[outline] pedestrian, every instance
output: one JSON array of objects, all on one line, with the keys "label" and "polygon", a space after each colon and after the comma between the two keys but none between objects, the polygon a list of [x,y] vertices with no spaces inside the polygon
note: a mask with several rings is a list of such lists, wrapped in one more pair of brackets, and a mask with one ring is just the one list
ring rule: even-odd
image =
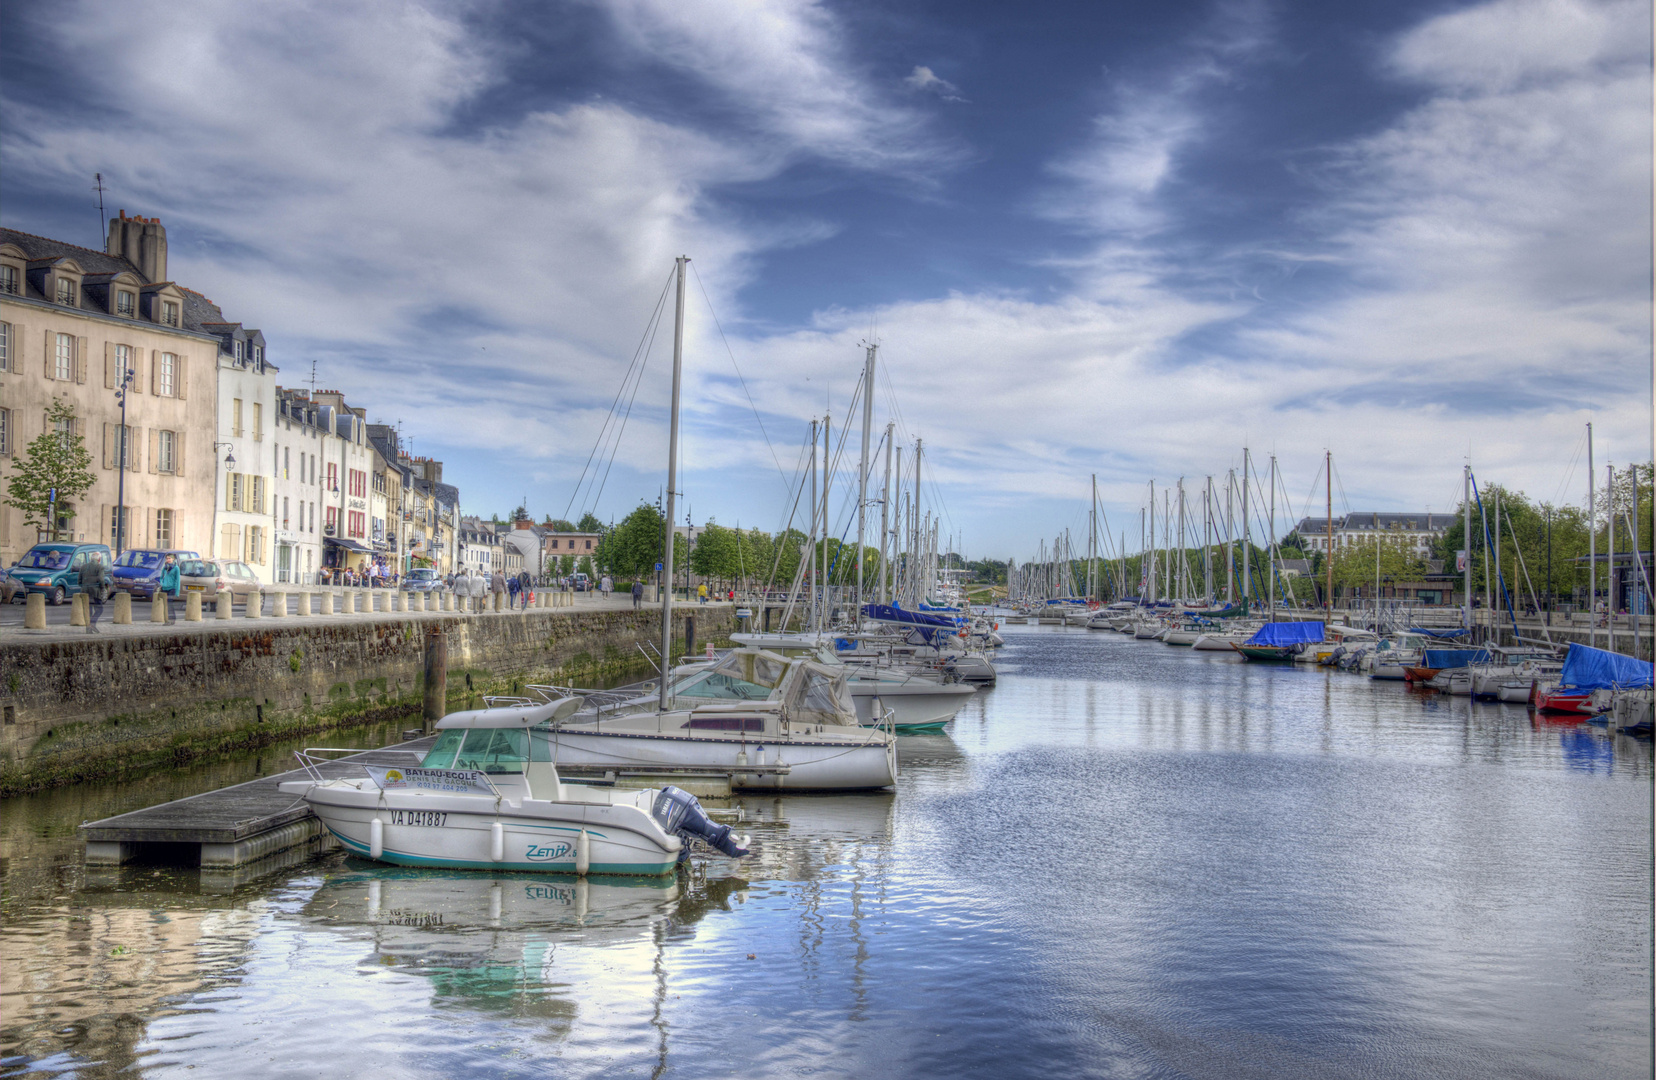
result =
[{"label": "pedestrian", "polygon": [[513,575],[507,579],[506,585],[509,596],[508,606],[514,608],[517,606],[517,599],[521,586],[517,576]]},{"label": "pedestrian", "polygon": [[705,581],[698,586],[698,604],[706,604],[708,601],[708,591]]},{"label": "pedestrian", "polygon": [[640,580],[635,580],[632,585],[631,592],[634,610],[640,608],[643,592],[643,586]]},{"label": "pedestrian", "polygon": [[523,601],[523,605],[526,609],[529,606],[532,582],[530,576],[525,569],[519,573],[517,580],[519,593]]},{"label": "pedestrian", "polygon": [[164,611],[165,621],[169,623],[173,622],[171,605],[178,597],[181,585],[180,570],[174,555],[169,553],[166,557],[157,587],[167,598],[164,602]]},{"label": "pedestrian", "polygon": [[600,590],[605,600],[609,599],[613,590],[613,580],[606,574],[601,579]]},{"label": "pedestrian", "polygon": [[103,577],[103,567],[99,553],[89,552],[82,566],[79,577],[79,582],[82,592],[87,595],[90,609],[87,632],[96,634],[96,623],[101,616],[104,604]]},{"label": "pedestrian", "polygon": [[490,590],[497,595],[505,594],[507,591],[507,583],[505,575],[502,571],[498,569],[494,571],[490,584]]}]

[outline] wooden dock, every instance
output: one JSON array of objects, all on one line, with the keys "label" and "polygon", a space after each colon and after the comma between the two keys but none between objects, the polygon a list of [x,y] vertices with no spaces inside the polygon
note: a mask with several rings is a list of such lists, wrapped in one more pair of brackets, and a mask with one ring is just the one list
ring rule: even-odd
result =
[{"label": "wooden dock", "polygon": [[[306,779],[305,770],[294,770],[81,825],[86,841],[86,866],[114,866],[141,860],[212,869],[233,869],[320,839],[331,839],[306,802],[278,789],[282,781]],[[435,742],[435,735],[329,761],[319,768],[325,777],[357,775],[362,764],[403,765],[417,762]]]}]

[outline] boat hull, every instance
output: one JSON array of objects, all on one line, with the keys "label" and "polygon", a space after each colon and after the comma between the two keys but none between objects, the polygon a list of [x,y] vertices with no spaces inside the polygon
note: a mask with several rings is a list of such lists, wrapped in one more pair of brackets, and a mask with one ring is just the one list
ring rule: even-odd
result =
[{"label": "boat hull", "polygon": [[[526,798],[517,807],[504,802],[497,812],[494,798],[384,791],[365,781],[365,790],[348,786],[313,786],[303,796],[327,829],[351,854],[392,865],[457,869],[576,873],[580,834],[585,832],[590,853],[587,873],[661,877],[674,871],[682,845],[656,828],[647,811],[637,807],[598,805],[570,807]],[[502,859],[492,859],[492,827],[497,822],[503,827]],[[382,851],[373,852],[372,821],[381,819]]]},{"label": "boat hull", "polygon": [[901,732],[934,729],[948,723],[977,691],[975,687],[952,684],[925,683],[918,680],[902,683],[867,682],[851,680],[849,686],[860,723],[866,727],[879,726],[875,713],[875,702],[892,713],[895,727]]},{"label": "boat hull", "polygon": [[1291,662],[1297,658],[1292,648],[1283,646],[1253,646],[1233,643],[1231,647],[1249,661],[1278,662]]},{"label": "boat hull", "polygon": [[[828,741],[703,738],[687,739],[671,736],[562,727],[556,738],[558,764],[644,771],[673,767],[730,770],[733,788],[744,790],[855,790],[891,787],[896,781],[895,747],[870,729],[868,741]],[[775,765],[783,762],[790,766],[787,773],[741,773],[741,765]]]}]

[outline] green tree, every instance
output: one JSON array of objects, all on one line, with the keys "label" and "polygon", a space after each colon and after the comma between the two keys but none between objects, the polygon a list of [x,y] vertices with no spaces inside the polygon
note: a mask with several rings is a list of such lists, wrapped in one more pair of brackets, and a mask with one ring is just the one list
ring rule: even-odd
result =
[{"label": "green tree", "polygon": [[518,521],[527,519],[528,515],[526,507],[522,505],[518,505],[512,512],[510,521],[514,523]]},{"label": "green tree", "polygon": [[575,556],[567,554],[556,558],[558,566],[558,573],[562,576],[568,576],[574,573],[576,562]]},{"label": "green tree", "polygon": [[[95,482],[91,456],[86,449],[83,437],[75,432],[76,413],[63,399],[55,399],[46,413],[47,428],[15,459],[7,490],[7,501],[22,513],[25,522],[40,530],[47,530],[55,541],[58,537],[61,523],[75,516],[74,502],[89,491]],[[52,494],[55,489],[56,496],[54,508]]]},{"label": "green tree", "polygon": [[573,531],[584,533],[600,533],[605,531],[603,523],[592,512],[588,511],[582,515]]},{"label": "green tree", "polygon": [[628,516],[604,534],[599,542],[597,552],[599,562],[615,574],[627,577],[647,577],[661,559],[663,549],[664,521],[660,508],[641,502]]},{"label": "green tree", "polygon": [[549,529],[554,532],[566,533],[578,531],[574,524],[564,519],[553,519],[549,518],[544,522],[544,527]]},{"label": "green tree", "polygon": [[1378,570],[1381,583],[1418,580],[1428,570],[1424,560],[1417,555],[1413,541],[1399,532],[1391,532],[1362,537],[1354,543],[1336,550],[1332,560],[1333,577],[1336,587],[1347,590],[1373,589]]},{"label": "green tree", "polygon": [[597,576],[595,571],[592,556],[582,556],[579,561],[579,568],[580,572],[586,574],[589,580],[593,580]]}]

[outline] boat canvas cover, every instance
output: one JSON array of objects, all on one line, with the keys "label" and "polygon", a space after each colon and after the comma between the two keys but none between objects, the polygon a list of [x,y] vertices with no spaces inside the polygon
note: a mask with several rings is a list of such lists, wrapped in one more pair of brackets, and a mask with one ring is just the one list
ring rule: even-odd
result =
[{"label": "boat canvas cover", "polygon": [[1463,628],[1441,630],[1443,629],[1431,629],[1419,627],[1411,627],[1405,632],[1440,639],[1452,639],[1458,637],[1465,636],[1469,631]]},{"label": "boat canvas cover", "polygon": [[1652,663],[1608,651],[1571,642],[1560,678],[1560,685],[1584,689],[1627,689],[1652,687]]},{"label": "boat canvas cover", "polygon": [[955,627],[963,621],[956,617],[907,610],[894,606],[869,604],[863,606],[863,616],[882,621],[932,626]]},{"label": "boat canvas cover", "polygon": [[1477,663],[1487,663],[1489,659],[1488,651],[1481,649],[1428,649],[1424,651],[1423,666],[1430,669],[1444,670],[1462,667]]},{"label": "boat canvas cover", "polygon": [[1254,646],[1283,647],[1297,644],[1318,643],[1324,641],[1325,631],[1324,622],[1286,622],[1268,623],[1261,627],[1245,644]]}]

